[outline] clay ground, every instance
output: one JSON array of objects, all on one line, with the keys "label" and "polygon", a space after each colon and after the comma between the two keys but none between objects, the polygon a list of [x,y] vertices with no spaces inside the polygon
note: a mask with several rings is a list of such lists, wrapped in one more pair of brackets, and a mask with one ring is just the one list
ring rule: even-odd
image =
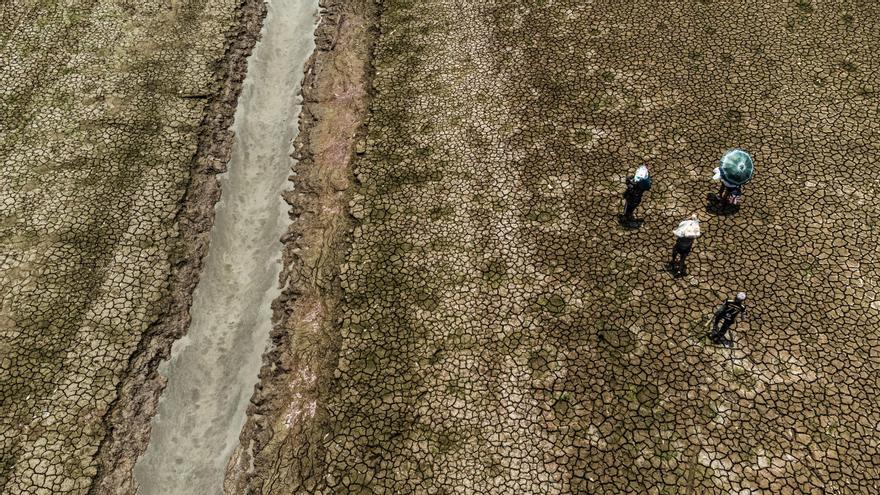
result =
[{"label": "clay ground", "polygon": [[150,418],[162,384],[154,368],[188,325],[188,308],[219,191],[214,175],[225,167],[230,140],[229,127],[245,58],[259,31],[262,2],[227,0],[171,1],[12,0],[0,4],[0,493],[131,493],[130,468],[147,439]]},{"label": "clay ground", "polygon": [[[340,80],[306,97],[307,157],[297,184],[319,199],[288,198],[298,219],[285,253],[288,290],[275,307],[282,315],[238,456],[244,477],[229,479],[237,493],[343,493],[871,494],[880,491],[880,334],[878,293],[878,88],[880,7],[860,0],[536,1],[384,0],[376,13],[365,1],[326,1],[343,12],[318,44],[322,51],[349,50],[365,58],[366,26],[377,15],[367,138],[354,145],[365,75],[351,59],[329,65]],[[225,164],[230,108],[224,61],[241,60],[253,40],[257,2],[66,2],[21,0],[0,5],[0,206],[0,490],[4,493],[110,493],[131,490],[127,468],[144,441],[158,386],[154,364],[186,326],[186,311],[217,190],[210,177]],[[719,156],[732,145],[751,150],[759,168],[740,212],[728,217],[705,212],[711,172]],[[749,292],[750,320],[735,327],[733,351],[710,345],[702,338],[714,306],[740,289]],[[645,161],[652,165],[655,186],[642,203],[643,228],[626,232],[615,224],[624,177]],[[674,279],[663,269],[676,223],[693,211],[702,214],[705,234],[696,244],[687,278]],[[349,177],[347,153],[362,151]],[[334,147],[333,131],[348,134]],[[353,224],[340,219],[347,204]]]},{"label": "clay ground", "polygon": [[[277,410],[272,420],[270,454],[251,475],[261,493],[432,493],[864,494],[880,492],[878,269],[878,87],[880,11],[874,3],[855,1],[537,1],[387,0],[382,2],[374,57],[373,98],[364,155],[355,164],[352,245],[342,265],[338,366],[317,406],[316,428],[328,434],[322,448],[286,452],[282,447],[311,417],[299,406]],[[706,212],[712,172],[724,150],[736,146],[752,151],[759,169],[739,213],[725,216]],[[624,178],[643,162],[652,165],[655,186],[642,203],[643,228],[627,232],[616,224]],[[748,292],[749,321],[735,326],[733,350],[711,345],[703,338],[714,307],[740,289]],[[665,270],[675,224],[695,211],[705,220],[685,278],[675,280]],[[292,370],[291,388],[316,379],[305,370]],[[298,470],[305,473],[299,480],[280,474]]]}]

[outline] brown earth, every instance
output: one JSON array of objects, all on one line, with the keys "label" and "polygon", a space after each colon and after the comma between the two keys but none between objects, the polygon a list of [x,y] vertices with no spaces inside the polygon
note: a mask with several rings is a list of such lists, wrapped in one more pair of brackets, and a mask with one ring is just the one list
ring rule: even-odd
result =
[{"label": "brown earth", "polygon": [[[306,82],[289,234],[285,236],[284,294],[274,305],[276,326],[238,450],[230,461],[226,486],[229,493],[674,493],[869,494],[880,492],[878,261],[877,139],[880,12],[875,4],[857,0],[595,1],[328,0]],[[217,190],[213,175],[225,164],[234,98],[262,10],[254,2],[75,2],[63,8],[51,0],[24,0],[0,5],[0,111],[0,277],[0,489],[5,493],[131,492],[130,465],[143,443],[161,384],[154,367],[184,329]],[[707,207],[711,171],[723,150],[742,145],[754,153],[759,168],[740,211],[726,215]],[[646,221],[637,231],[616,225],[623,178],[643,161],[652,164],[655,184],[639,211]],[[733,350],[711,345],[704,337],[713,307],[737,290],[747,290],[750,319],[735,326]],[[703,217],[704,235],[689,258],[689,275],[677,280],[664,270],[674,224],[695,210]]]},{"label": "brown earth", "polygon": [[[275,329],[280,355],[294,356],[310,325],[321,335],[317,365],[296,357],[272,359],[254,410],[254,451],[263,455],[247,478],[253,493],[672,493],[868,494],[880,491],[878,371],[880,363],[877,238],[878,93],[880,14],[875,3],[855,1],[537,1],[386,0],[380,3],[368,131],[349,210],[354,217],[350,247],[339,269],[343,298],[334,311],[305,296],[297,313],[282,308],[300,299],[290,291],[279,309],[290,323]],[[759,169],[739,212],[724,214],[707,207],[711,173],[723,151],[738,145],[753,152]],[[616,225],[624,177],[645,161],[653,166],[654,187],[639,210],[646,222],[636,231]],[[714,307],[740,289],[749,293],[749,321],[736,324],[732,350],[712,345],[704,338]],[[705,230],[689,260],[689,276],[676,280],[665,269],[676,223],[696,210]],[[314,262],[303,264],[326,296],[335,297],[331,268],[315,271]],[[340,241],[298,244],[320,264]]]},{"label": "brown earth", "polygon": [[78,2],[28,1],[7,2],[0,6],[0,82],[4,86],[0,127],[0,345],[0,492],[5,493],[134,493],[130,467],[146,445],[150,420],[163,384],[155,369],[188,326],[191,293],[196,283],[219,191],[215,175],[225,168],[232,139],[229,129],[245,68],[245,60],[258,35],[264,9],[263,2],[226,0],[201,2]]}]

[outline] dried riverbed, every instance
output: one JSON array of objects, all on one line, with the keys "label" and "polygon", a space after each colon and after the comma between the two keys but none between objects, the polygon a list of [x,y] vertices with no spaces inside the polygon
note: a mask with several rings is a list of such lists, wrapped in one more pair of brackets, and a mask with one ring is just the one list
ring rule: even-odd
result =
[{"label": "dried riverbed", "polygon": [[[876,181],[880,12],[874,3],[850,1],[597,1],[328,0],[306,84],[295,191],[284,194],[295,220],[284,237],[283,293],[274,303],[276,323],[242,435],[226,474],[227,493],[698,493],[878,493],[880,311]],[[0,6],[4,122],[0,123],[0,480],[3,493],[85,493],[97,478],[97,493],[129,492],[132,452],[140,451],[160,385],[154,367],[183,329],[216,192],[210,173],[223,168],[228,121],[230,81],[214,72],[216,60],[241,60],[254,34],[255,4],[203,3],[97,5],[82,1],[63,12],[51,2],[21,2]],[[714,161],[730,145],[752,150],[760,170],[736,216],[713,215],[704,208]],[[709,345],[702,336],[714,305],[739,289],[750,293],[751,320],[736,326],[733,351]],[[640,210],[646,220],[640,231],[621,231],[615,221],[624,176],[644,161],[652,164],[656,183]],[[697,242],[687,278],[673,279],[663,269],[675,223],[695,210],[704,216],[705,235]],[[223,35],[233,26],[231,39],[246,41],[224,55]]]},{"label": "dried riverbed", "polygon": [[287,229],[287,205],[282,198],[293,161],[290,154],[299,114],[299,94],[305,60],[311,53],[317,2],[297,0],[273,0],[269,2],[261,36],[248,62],[248,68],[233,127],[235,138],[228,172],[220,179],[224,194],[219,202],[207,257],[191,310],[192,320],[187,335],[174,344],[170,360],[159,369],[169,379],[152,426],[149,447],[134,469],[141,495],[179,493],[221,493],[227,460],[237,444],[271,329],[271,302],[279,295],[278,278],[281,267],[281,237]]}]

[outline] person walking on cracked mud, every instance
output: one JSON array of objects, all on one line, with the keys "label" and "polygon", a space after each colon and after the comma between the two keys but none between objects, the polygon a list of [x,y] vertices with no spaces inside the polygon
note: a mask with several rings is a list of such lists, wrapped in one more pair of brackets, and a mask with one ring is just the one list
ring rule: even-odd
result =
[{"label": "person walking on cracked mud", "polygon": [[635,210],[641,202],[643,194],[651,189],[651,179],[647,165],[643,165],[638,168],[633,176],[626,178],[626,182],[627,188],[623,195],[625,200],[623,213],[619,218],[620,224],[629,227],[638,227],[641,223],[635,219],[634,214]]},{"label": "person walking on cracked mud", "polygon": [[721,307],[719,307],[714,316],[712,330],[708,337],[713,343],[729,347],[733,344],[727,337],[727,333],[730,328],[735,322],[738,316],[743,315],[744,321],[746,310],[744,302],[747,295],[743,292],[739,292],[733,300],[726,300]]},{"label": "person walking on cracked mud", "polygon": [[700,225],[698,217],[695,213],[689,218],[683,221],[673,230],[676,240],[672,253],[672,257],[669,266],[670,269],[676,277],[685,276],[687,273],[685,261],[692,249],[694,240],[701,235]]}]

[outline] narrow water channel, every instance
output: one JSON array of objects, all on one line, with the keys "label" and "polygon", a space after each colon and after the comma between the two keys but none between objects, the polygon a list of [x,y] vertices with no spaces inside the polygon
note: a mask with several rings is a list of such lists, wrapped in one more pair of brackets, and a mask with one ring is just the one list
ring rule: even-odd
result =
[{"label": "narrow water channel", "polygon": [[312,51],[318,0],[270,0],[261,38],[248,61],[248,71],[236,111],[234,128],[236,139],[227,175],[222,178],[222,198],[217,206],[210,247],[192,307],[192,323],[186,337],[175,343],[169,360],[159,370],[169,379],[153,423],[149,447],[133,469],[142,495],[220,494],[227,461],[237,443],[271,329],[271,301],[278,296],[282,236],[288,223],[287,208],[280,195],[289,183],[291,142],[296,133],[300,104],[298,95],[306,59]]}]

